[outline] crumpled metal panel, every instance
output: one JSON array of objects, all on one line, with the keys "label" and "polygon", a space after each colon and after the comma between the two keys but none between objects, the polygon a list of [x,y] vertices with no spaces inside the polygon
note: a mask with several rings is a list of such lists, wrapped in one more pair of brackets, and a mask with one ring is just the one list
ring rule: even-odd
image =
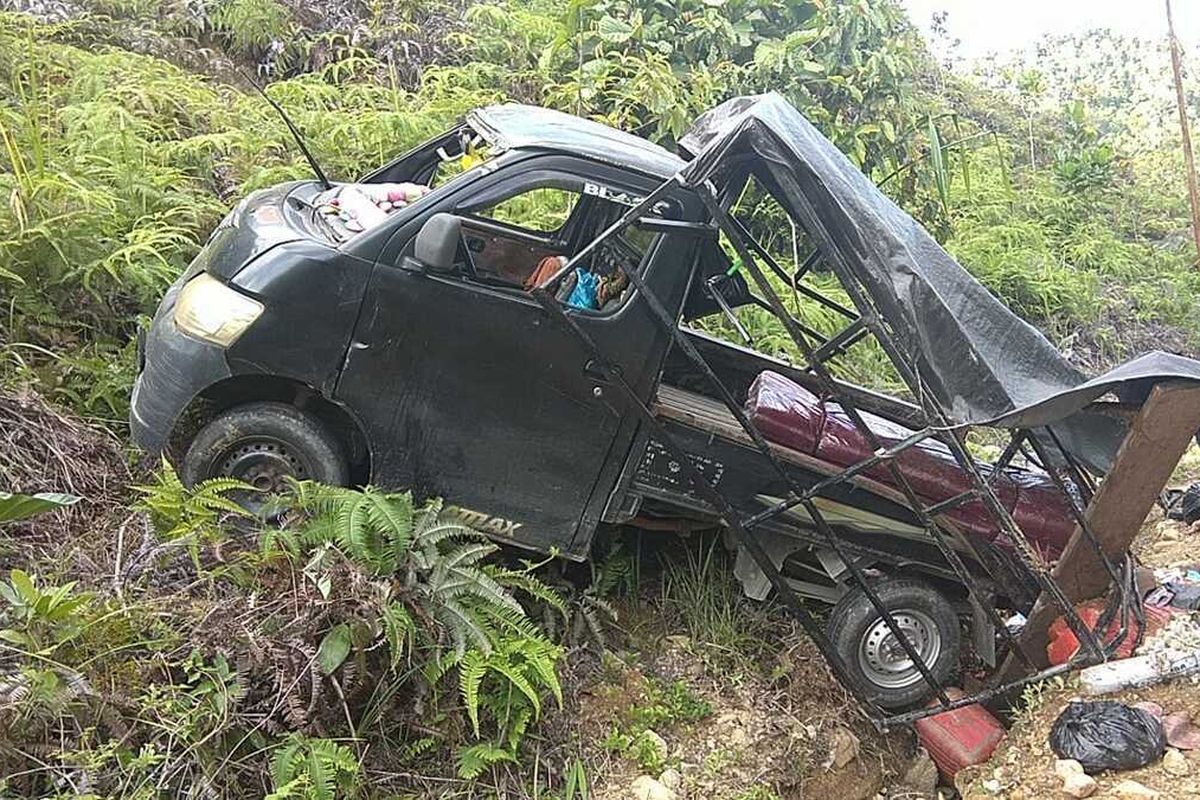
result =
[{"label": "crumpled metal panel", "polygon": [[693,156],[681,175],[690,186],[712,179],[719,189],[740,185],[752,173],[812,235],[833,268],[858,280],[895,333],[897,344],[919,371],[933,399],[953,423],[1027,427],[1051,424],[1075,453],[1097,468],[1105,468],[1124,433],[1120,423],[1081,410],[1108,391],[1116,391],[1124,401],[1139,401],[1155,382],[1173,379],[1200,380],[1200,361],[1158,352],[1147,354],[1089,381],[1038,330],[1014,314],[949,255],[926,230],[887,196],[781,95],[771,94],[731,99],[701,116],[680,141],[681,150]]},{"label": "crumpled metal panel", "polygon": [[675,175],[685,164],[682,160],[665,149],[647,140],[596,122],[546,108],[510,103],[476,109],[468,115],[467,122],[492,145],[503,150],[529,148],[577,154],[604,163],[641,172],[664,180]]}]

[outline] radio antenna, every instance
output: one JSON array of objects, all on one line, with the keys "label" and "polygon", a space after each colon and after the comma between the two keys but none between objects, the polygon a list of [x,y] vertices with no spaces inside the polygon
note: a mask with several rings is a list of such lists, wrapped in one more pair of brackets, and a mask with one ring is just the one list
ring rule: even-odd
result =
[{"label": "radio antenna", "polygon": [[333,185],[328,178],[316,159],[308,148],[299,129],[292,121],[279,103],[270,97],[259,83],[239,69],[238,71],[258,92],[279,115],[289,130],[297,145],[324,189],[332,189]]}]

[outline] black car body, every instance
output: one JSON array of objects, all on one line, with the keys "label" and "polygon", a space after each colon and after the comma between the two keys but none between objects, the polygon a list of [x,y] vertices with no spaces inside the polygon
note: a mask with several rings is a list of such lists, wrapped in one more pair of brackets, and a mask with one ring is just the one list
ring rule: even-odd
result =
[{"label": "black car body", "polygon": [[[194,481],[217,473],[277,477],[279,472],[414,491],[418,496],[442,496],[475,526],[510,544],[584,560],[602,522],[672,530],[715,526],[719,517],[681,474],[679,465],[636,415],[623,412],[611,385],[614,369],[687,450],[690,461],[746,514],[753,514],[789,491],[715,400],[703,393],[704,380],[632,285],[595,310],[566,308],[567,316],[598,349],[588,349],[525,290],[521,281],[544,256],[577,254],[629,209],[678,173],[684,162],[656,145],[592,122],[543,109],[504,104],[471,113],[466,122],[364,177],[358,185],[410,182],[434,186],[428,194],[360,233],[336,228],[319,211],[323,187],[312,181],[277,186],[247,196],[218,226],[200,254],[167,293],[144,337],[131,412],[133,439],[150,453],[188,444],[195,431],[185,421],[274,404],[276,433],[246,431],[244,419],[191,441],[188,459],[202,438],[210,453],[184,477]],[[679,324],[751,301],[745,280],[731,270],[704,203],[683,185],[665,191],[645,220],[626,235],[608,238],[592,259],[635,272]],[[965,591],[913,513],[893,495],[867,490],[858,481],[832,484],[822,492],[824,507],[860,565],[924,576],[961,607]],[[847,566],[800,517],[763,526],[772,560],[787,567],[799,594],[832,604],[848,593]],[[684,334],[725,384],[742,397],[759,372],[770,369],[804,385],[812,375],[773,358],[684,326]],[[514,226],[497,211],[505,203],[542,190],[568,197],[560,217],[542,226]],[[327,473],[289,467],[288,430],[306,428],[346,469]],[[453,217],[464,248],[435,269],[418,252],[419,234]],[[868,408],[902,421],[914,407],[855,387],[841,387]],[[770,589],[759,564],[739,550],[737,573],[749,595],[763,598]],[[493,156],[444,181],[438,173],[478,143]],[[836,471],[791,463],[794,482],[810,486]],[[976,635],[986,642],[991,629],[981,624]]]},{"label": "black car body", "polygon": [[[463,234],[475,262],[486,269],[514,253],[526,259],[579,250],[619,213],[677,172],[684,162],[654,144],[601,125],[540,108],[506,105],[474,111],[467,123],[411,151],[363,179],[361,183],[406,181],[427,183],[465,136],[482,136],[498,155],[460,174],[377,227],[339,241],[323,230],[312,204],[322,188],[315,181],[286,184],[250,194],[222,221],[191,266],[167,292],[147,332],[130,414],[134,440],[148,452],[164,451],[189,410],[203,404],[210,412],[263,400],[291,403],[317,417],[334,432],[349,460],[353,480],[447,498],[493,536],[526,547],[584,559],[599,524],[650,516],[700,524],[712,515],[673,475],[669,462],[631,416],[615,410],[606,397],[606,381],[577,342],[558,328],[519,285],[457,274],[432,274],[413,259],[415,236],[433,215],[451,213],[464,220]],[[690,386],[697,382],[637,294],[630,291],[609,309],[569,311],[648,403],[661,385]],[[684,233],[646,233],[635,251],[611,256],[641,259],[632,265],[683,322],[717,310],[704,279],[727,272],[729,261],[713,237]],[[184,333],[172,318],[180,291],[203,274],[262,304],[261,315],[226,348]],[[721,472],[749,507],[778,491],[748,448],[668,421],[691,441],[698,462]],[[570,191],[577,199],[564,223],[554,230],[532,231],[489,219],[479,212],[512,197],[547,187]],[[766,368],[806,381],[805,374],[776,359],[691,329],[687,333],[728,383],[741,393]],[[895,521],[915,530],[911,512],[883,498],[833,486],[831,495]],[[698,199],[681,189],[658,207],[659,217],[704,224],[708,217]],[[905,562],[937,561],[933,548],[904,537],[877,547]],[[902,417],[907,405],[860,390],[860,395]],[[824,599],[836,599],[837,590],[821,590]]]}]

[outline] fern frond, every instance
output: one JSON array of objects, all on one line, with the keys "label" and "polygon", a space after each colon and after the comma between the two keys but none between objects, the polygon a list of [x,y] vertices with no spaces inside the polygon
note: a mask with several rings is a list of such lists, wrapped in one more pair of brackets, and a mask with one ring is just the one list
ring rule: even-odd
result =
[{"label": "fern frond", "polygon": [[556,668],[557,661],[562,655],[562,649],[547,643],[537,643],[537,647],[530,650],[526,655],[526,663],[537,675],[541,680],[542,684],[550,689],[557,703],[561,708],[563,704],[563,698],[561,685]]},{"label": "fern frond", "polygon": [[420,547],[427,550],[437,547],[441,542],[455,538],[467,538],[476,540],[487,539],[483,534],[461,522],[447,521],[439,521],[438,523],[421,532],[417,540]]},{"label": "fern frond", "polygon": [[477,650],[469,650],[461,659],[459,667],[459,680],[460,690],[466,710],[476,737],[480,736],[479,705],[480,688],[488,670],[487,660],[482,652]]},{"label": "fern frond", "polygon": [[515,756],[507,750],[489,742],[475,744],[460,751],[458,758],[458,772],[460,777],[467,780],[473,780],[477,778],[491,766],[499,763],[516,761]]},{"label": "fern frond", "polygon": [[425,679],[431,686],[435,686],[453,669],[460,663],[462,655],[454,651],[451,651],[437,655],[423,667],[422,672]]},{"label": "fern frond", "polygon": [[446,577],[444,581],[435,586],[435,597],[453,597],[474,596],[486,604],[503,607],[517,614],[524,615],[524,610],[512,595],[486,573],[480,570],[466,569],[453,569]]},{"label": "fern frond", "polygon": [[489,634],[486,621],[482,619],[456,600],[449,599],[439,605],[437,612],[438,619],[446,626],[455,644],[455,650],[461,655],[466,649],[469,640],[472,644],[485,652],[490,652],[492,648],[492,638]]},{"label": "fern frond", "polygon": [[383,533],[383,539],[387,548],[393,571],[400,564],[407,553],[413,536],[413,511],[411,494],[407,493],[383,495],[368,491],[364,494],[370,502],[368,513],[372,524]]},{"label": "fern frond", "polygon": [[446,569],[451,570],[460,567],[472,566],[485,557],[497,551],[497,546],[488,542],[469,542],[458,546],[443,555],[443,559],[441,563]]},{"label": "fern frond", "polygon": [[501,657],[489,659],[488,668],[506,678],[510,684],[519,690],[529,702],[533,709],[535,716],[540,716],[541,708],[541,702],[538,693],[528,679],[521,671],[519,667],[511,663],[501,654],[496,654]]},{"label": "fern frond", "polygon": [[385,634],[391,653],[391,664],[394,669],[400,660],[409,649],[410,642],[416,630],[416,625],[409,611],[401,603],[393,602],[384,608],[381,616],[384,626]]},{"label": "fern frond", "polygon": [[511,570],[499,568],[487,567],[485,569],[494,580],[507,589],[514,588],[524,592],[531,598],[542,602],[561,613],[565,619],[567,615],[567,602],[560,593],[533,575],[523,570]]}]

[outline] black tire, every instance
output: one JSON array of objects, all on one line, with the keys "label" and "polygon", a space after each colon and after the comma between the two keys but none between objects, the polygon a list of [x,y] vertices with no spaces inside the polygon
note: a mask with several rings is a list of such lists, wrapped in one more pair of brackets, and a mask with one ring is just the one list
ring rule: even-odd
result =
[{"label": "black tire", "polygon": [[[912,706],[934,695],[931,689],[861,588],[855,587],[841,599],[833,609],[828,620],[827,633],[831,643],[845,664],[855,688],[882,707],[892,709]],[[904,578],[887,578],[871,584],[884,607],[888,609],[904,630],[914,632],[907,638],[923,655],[927,667],[940,684],[945,685],[957,669],[960,647],[960,629],[958,617],[948,600],[940,593],[922,581]]]},{"label": "black tire", "polygon": [[[182,461],[180,475],[183,482],[190,487],[208,479],[220,476],[236,477],[263,490],[264,494],[254,493],[257,498],[286,488],[285,476],[302,480],[309,479],[332,485],[347,485],[349,480],[348,464],[340,443],[317,418],[288,404],[276,402],[260,402],[233,407],[214,418],[193,439]],[[254,498],[234,498],[254,511]]]}]

